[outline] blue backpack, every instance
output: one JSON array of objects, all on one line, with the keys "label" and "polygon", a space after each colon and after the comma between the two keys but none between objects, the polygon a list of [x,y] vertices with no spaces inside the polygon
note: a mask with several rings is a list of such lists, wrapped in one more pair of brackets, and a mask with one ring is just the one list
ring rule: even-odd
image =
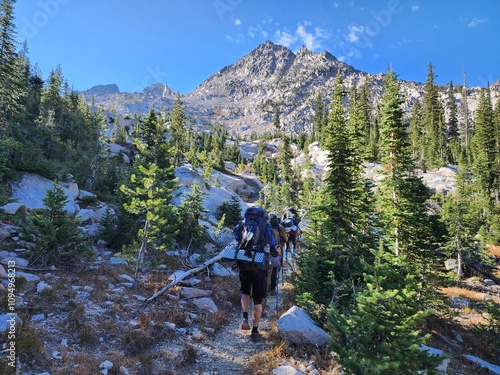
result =
[{"label": "blue backpack", "polygon": [[238,242],[238,248],[247,251],[254,251],[263,252],[264,244],[271,242],[265,236],[266,232],[265,228],[268,218],[267,211],[260,207],[256,206],[257,207],[251,207],[247,209],[244,215],[244,219],[237,225],[234,231],[236,239]]}]

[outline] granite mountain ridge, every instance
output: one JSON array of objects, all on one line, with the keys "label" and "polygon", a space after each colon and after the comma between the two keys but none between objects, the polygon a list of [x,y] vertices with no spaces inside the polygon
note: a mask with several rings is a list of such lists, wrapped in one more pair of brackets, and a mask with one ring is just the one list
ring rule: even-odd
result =
[{"label": "granite mountain ridge", "polygon": [[[296,54],[286,47],[266,41],[232,64],[225,67],[205,80],[191,92],[180,96],[188,115],[194,117],[198,123],[220,123],[236,134],[262,133],[273,129],[273,119],[274,107],[278,105],[281,125],[291,134],[295,134],[302,130],[309,131],[315,116],[313,104],[319,92],[327,103],[334,89],[336,74],[340,74],[348,91],[354,86],[359,92],[366,81],[369,85],[374,109],[382,94],[385,73],[372,74],[361,71],[337,59],[329,51],[313,52],[303,46]],[[157,83],[145,88],[140,92],[127,93],[119,91],[117,85],[99,85],[83,92],[88,102],[109,112],[121,115],[146,114],[152,106],[160,111],[171,109],[178,94],[166,84]],[[409,81],[401,81],[401,92],[403,96],[405,113],[409,114],[412,104],[421,99],[424,93],[424,83]],[[480,88],[467,88],[469,113],[473,116],[476,108]],[[438,86],[440,90],[440,98],[444,105],[447,99],[446,86]],[[460,115],[462,103],[462,92],[456,92],[455,97]],[[498,85],[492,85],[492,97],[494,101],[498,95]]]}]

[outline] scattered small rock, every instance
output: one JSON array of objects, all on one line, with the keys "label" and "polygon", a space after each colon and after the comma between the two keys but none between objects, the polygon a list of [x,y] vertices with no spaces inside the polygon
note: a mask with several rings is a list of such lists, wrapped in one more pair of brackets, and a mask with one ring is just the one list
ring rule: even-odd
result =
[{"label": "scattered small rock", "polygon": [[53,289],[49,284],[43,281],[40,281],[37,285],[37,292],[40,293],[45,290],[49,291]]},{"label": "scattered small rock", "polygon": [[34,322],[41,321],[45,319],[45,315],[42,313],[38,314],[33,315],[31,321]]}]

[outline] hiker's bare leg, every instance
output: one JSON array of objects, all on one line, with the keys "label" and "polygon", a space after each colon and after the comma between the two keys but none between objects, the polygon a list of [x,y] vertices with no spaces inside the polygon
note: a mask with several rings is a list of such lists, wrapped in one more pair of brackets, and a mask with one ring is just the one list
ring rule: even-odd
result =
[{"label": "hiker's bare leg", "polygon": [[242,311],[244,312],[248,312],[249,310],[250,300],[250,296],[246,294],[242,293],[241,298],[241,303]]},{"label": "hiker's bare leg", "polygon": [[258,327],[259,325],[262,314],[262,304],[255,304],[252,311],[253,327]]}]

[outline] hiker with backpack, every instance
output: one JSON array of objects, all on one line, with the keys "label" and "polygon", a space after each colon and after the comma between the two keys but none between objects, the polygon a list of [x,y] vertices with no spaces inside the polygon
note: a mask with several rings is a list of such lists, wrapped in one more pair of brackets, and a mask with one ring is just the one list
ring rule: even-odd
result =
[{"label": "hiker with backpack", "polygon": [[[258,330],[263,309],[263,301],[267,296],[267,283],[268,273],[271,256],[271,247],[275,247],[275,240],[269,222],[269,214],[263,209],[259,207],[251,207],[245,211],[244,219],[240,221],[234,230],[239,249],[244,250],[246,257],[251,260],[236,260],[239,268],[239,275],[240,283],[242,316],[241,329],[250,331],[249,318],[250,297],[253,301],[252,318],[252,331],[250,337],[252,341],[258,341],[261,337]],[[258,259],[263,258],[263,262],[255,261],[258,255],[263,255],[262,257],[258,257]]]},{"label": "hiker with backpack", "polygon": [[272,268],[268,282],[268,294],[273,296],[276,292],[276,289],[278,281],[279,271],[282,266],[282,257],[284,249],[283,250],[284,246],[288,240],[288,236],[285,229],[281,224],[281,219],[277,215],[273,213],[269,215],[270,219],[270,224],[272,233],[274,237],[276,244],[274,248],[275,249],[271,248],[271,262]]},{"label": "hiker with backpack", "polygon": [[295,212],[288,216],[285,212],[282,222],[282,225],[285,229],[288,236],[288,239],[286,243],[286,249],[285,258],[290,260],[292,256],[296,254],[297,248],[297,239],[301,232],[300,228],[297,224],[300,222],[300,218]]}]

